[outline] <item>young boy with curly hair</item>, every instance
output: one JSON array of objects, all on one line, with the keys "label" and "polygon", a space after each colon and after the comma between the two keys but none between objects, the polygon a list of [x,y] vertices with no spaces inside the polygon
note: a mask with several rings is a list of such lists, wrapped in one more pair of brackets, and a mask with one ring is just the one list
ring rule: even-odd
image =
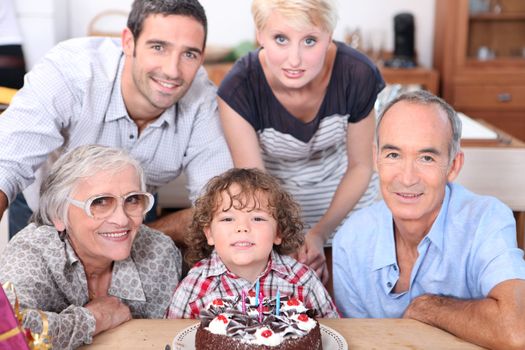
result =
[{"label": "young boy with curly hair", "polygon": [[210,180],[203,195],[195,202],[193,218],[187,238],[188,251],[185,258],[190,265],[196,264],[177,288],[168,311],[168,318],[198,318],[200,311],[215,299],[242,295],[242,291],[254,291],[257,280],[264,297],[275,298],[278,289],[282,297],[289,296],[302,300],[306,307],[316,311],[318,317],[340,317],[331,298],[314,272],[307,266],[300,263],[288,255],[295,252],[303,244],[304,238],[298,205],[280,185],[274,177],[256,169],[232,169]]}]

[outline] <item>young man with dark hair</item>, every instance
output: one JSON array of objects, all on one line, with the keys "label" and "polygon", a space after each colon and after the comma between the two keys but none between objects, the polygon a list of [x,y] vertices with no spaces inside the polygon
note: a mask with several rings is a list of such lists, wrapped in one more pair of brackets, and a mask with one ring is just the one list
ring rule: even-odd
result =
[{"label": "young man with dark hair", "polygon": [[[218,120],[215,88],[209,80],[202,65],[206,40],[207,22],[204,10],[197,0],[135,0],[120,42],[110,38],[79,38],[60,43],[27,75],[26,84],[14,98],[11,105],[0,117],[0,217],[10,202],[10,235],[26,225],[31,212],[37,209],[39,183],[57,155],[84,144],[98,144],[124,148],[141,163],[145,170],[148,190],[154,192],[184,172],[187,176],[190,199],[194,199],[208,179],[231,167],[231,160]],[[182,241],[182,234],[189,221],[190,209],[183,210],[151,222],[151,226],[168,234],[176,241]]]}]

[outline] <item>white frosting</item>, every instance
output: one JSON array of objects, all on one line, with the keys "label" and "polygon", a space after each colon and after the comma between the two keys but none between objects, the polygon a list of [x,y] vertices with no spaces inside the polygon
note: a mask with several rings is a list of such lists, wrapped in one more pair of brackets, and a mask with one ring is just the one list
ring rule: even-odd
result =
[{"label": "white frosting", "polygon": [[295,314],[297,315],[292,315],[290,318],[295,321],[297,325],[301,330],[308,331],[312,329],[316,326],[316,321],[309,317],[307,321],[303,321],[299,320],[299,314]]},{"label": "white frosting", "polygon": [[[220,315],[214,318],[210,323],[208,327],[207,327],[210,332],[214,334],[226,335],[227,331],[226,333],[227,325],[228,325],[230,321],[229,316],[228,314],[220,314]],[[224,316],[227,320],[226,324],[221,318],[220,320],[219,316]]]},{"label": "white frosting", "polygon": [[252,308],[247,310],[247,314],[251,317],[254,318],[258,317],[259,313],[257,309]]},{"label": "white frosting", "polygon": [[[277,334],[272,331],[267,327],[262,327],[258,329],[257,328],[255,335],[255,339],[251,343],[259,345],[274,346],[280,345],[282,343],[283,339],[281,334]],[[267,337],[262,336],[262,333],[267,331],[271,332],[271,336]]]},{"label": "white frosting", "polygon": [[283,311],[294,310],[298,313],[303,313],[307,311],[307,310],[302,302],[296,299],[294,299],[298,301],[299,305],[288,305],[288,303],[286,302],[282,302],[281,305],[281,310]]}]

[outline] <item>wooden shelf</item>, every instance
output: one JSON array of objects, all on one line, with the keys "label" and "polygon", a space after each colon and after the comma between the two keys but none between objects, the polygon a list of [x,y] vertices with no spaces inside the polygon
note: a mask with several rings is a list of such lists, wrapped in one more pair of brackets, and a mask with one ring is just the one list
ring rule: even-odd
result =
[{"label": "wooden shelf", "polygon": [[435,94],[439,94],[439,75],[437,70],[418,67],[414,68],[394,68],[380,67],[381,74],[386,82],[392,84],[400,84],[404,85],[415,84],[421,85],[425,89]]},{"label": "wooden shelf", "polygon": [[525,12],[516,12],[508,13],[502,12],[504,13],[482,13],[470,15],[469,18],[470,21],[514,21],[519,20],[517,21],[525,20]]},{"label": "wooden shelf", "polygon": [[475,57],[467,57],[465,62],[466,66],[473,68],[478,67],[476,68],[484,69],[493,67],[498,68],[507,69],[511,67],[525,69],[525,57],[512,57],[507,56],[503,57],[497,57],[493,59],[484,60],[480,60]]}]

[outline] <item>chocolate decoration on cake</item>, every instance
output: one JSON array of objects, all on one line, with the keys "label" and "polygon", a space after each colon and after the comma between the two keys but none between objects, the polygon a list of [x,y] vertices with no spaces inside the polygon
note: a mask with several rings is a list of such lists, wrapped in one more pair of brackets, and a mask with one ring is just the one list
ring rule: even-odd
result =
[{"label": "chocolate decoration on cake", "polygon": [[302,302],[293,298],[280,298],[281,306],[279,316],[275,315],[276,299],[271,300],[264,298],[262,302],[262,316],[259,318],[259,308],[247,298],[243,308],[240,296],[227,299],[216,299],[208,307],[200,313],[201,323],[196,333],[195,345],[197,350],[216,350],[220,349],[247,350],[277,349],[284,350],[322,349],[320,328],[318,322],[314,320],[315,311],[304,308]]}]

